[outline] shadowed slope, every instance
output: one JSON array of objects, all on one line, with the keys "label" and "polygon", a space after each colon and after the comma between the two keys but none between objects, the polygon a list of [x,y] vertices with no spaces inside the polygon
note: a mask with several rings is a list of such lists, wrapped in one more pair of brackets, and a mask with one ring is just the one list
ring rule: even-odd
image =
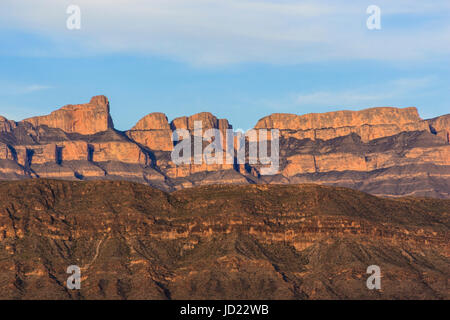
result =
[{"label": "shadowed slope", "polygon": [[[418,298],[449,299],[448,282],[450,268],[448,239],[450,200],[402,198],[398,199],[383,199],[349,189],[311,185],[217,185],[182,190],[170,194],[139,184],[117,181],[72,182],[35,179],[15,182],[0,182],[0,298],[83,299],[103,298],[114,299],[268,299],[378,298]],[[369,291],[366,286],[366,267],[374,264],[380,266],[382,273],[382,291]],[[66,290],[66,267],[74,264],[82,269],[82,290]]]}]

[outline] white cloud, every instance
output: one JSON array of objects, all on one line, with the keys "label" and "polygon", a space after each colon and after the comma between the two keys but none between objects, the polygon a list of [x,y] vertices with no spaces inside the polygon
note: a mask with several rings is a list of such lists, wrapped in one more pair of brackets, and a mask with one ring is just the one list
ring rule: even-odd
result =
[{"label": "white cloud", "polygon": [[328,106],[357,107],[372,105],[376,105],[385,101],[391,101],[395,98],[396,99],[408,96],[412,94],[417,95],[417,91],[431,86],[436,79],[431,76],[417,78],[402,78],[393,80],[386,83],[373,85],[368,87],[356,88],[352,90],[338,91],[320,91],[308,93],[301,93],[296,96],[296,104],[300,106]]},{"label": "white cloud", "polygon": [[321,105],[325,105],[333,103],[344,106],[348,106],[361,104],[365,104],[369,102],[378,101],[385,98],[389,97],[391,95],[383,94],[373,94],[355,91],[333,92],[320,91],[306,94],[300,94],[297,99],[297,104],[306,106]]},{"label": "white cloud", "polygon": [[0,81],[0,96],[11,95],[17,95],[28,94],[44,90],[47,90],[52,88],[53,87],[48,85],[34,84],[26,84],[14,83],[6,81]]},{"label": "white cloud", "polygon": [[[426,2],[419,0],[380,0],[376,2],[382,9],[382,31],[367,31],[365,22],[367,17],[366,7],[374,1],[327,1],[211,0],[119,0],[115,1],[97,0],[77,0],[81,10],[81,30],[67,30],[65,21],[68,16],[65,10],[72,1],[60,0],[41,0],[37,3],[24,0],[2,0],[0,7],[0,20],[11,28],[43,35],[54,44],[44,52],[49,55],[78,55],[111,53],[118,52],[149,55],[158,55],[199,65],[215,65],[244,62],[257,62],[283,64],[292,64],[304,62],[330,60],[369,59],[394,61],[419,60],[450,55],[450,20],[441,16],[450,13],[449,0],[437,0]],[[433,16],[437,18],[431,23],[408,23],[406,27],[401,23],[395,23],[395,18],[417,20]],[[384,23],[386,18],[393,20],[388,24]],[[42,48],[33,48],[35,52],[41,52]]]},{"label": "white cloud", "polygon": [[17,88],[19,93],[30,93],[43,90],[50,89],[53,87],[45,85],[32,84],[21,88]]}]

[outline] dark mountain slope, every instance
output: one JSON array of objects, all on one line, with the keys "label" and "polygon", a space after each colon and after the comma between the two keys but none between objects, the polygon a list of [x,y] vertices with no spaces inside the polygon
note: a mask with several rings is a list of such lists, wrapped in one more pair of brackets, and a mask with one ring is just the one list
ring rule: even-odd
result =
[{"label": "dark mountain slope", "polygon": [[[367,298],[372,299],[450,299],[448,280],[450,275],[449,226],[450,201],[424,198],[383,199],[350,189],[312,185],[216,185],[187,189],[168,194],[144,185],[120,181],[75,182],[34,179],[14,182],[0,182],[0,298],[5,299],[234,299],[322,299],[326,298],[351,299]],[[81,290],[66,290],[66,270],[69,265],[79,265],[82,271]],[[368,290],[366,285],[368,265],[380,265],[382,275],[381,290]]]}]

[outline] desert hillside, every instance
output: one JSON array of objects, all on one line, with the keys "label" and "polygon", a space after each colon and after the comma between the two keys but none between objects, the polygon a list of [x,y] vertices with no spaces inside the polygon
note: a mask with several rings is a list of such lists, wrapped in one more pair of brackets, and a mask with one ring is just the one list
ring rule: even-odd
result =
[{"label": "desert hillside", "polygon": [[[450,277],[449,225],[450,200],[415,198],[384,199],[350,189],[309,184],[295,185],[213,185],[190,188],[169,193],[141,184],[122,181],[70,181],[31,179],[13,182],[0,182],[0,299],[296,299],[450,299],[448,281]],[[377,264],[381,269],[381,290],[368,290],[366,286],[366,267]],[[81,269],[81,290],[68,290],[65,285],[68,265],[78,265]]]}]

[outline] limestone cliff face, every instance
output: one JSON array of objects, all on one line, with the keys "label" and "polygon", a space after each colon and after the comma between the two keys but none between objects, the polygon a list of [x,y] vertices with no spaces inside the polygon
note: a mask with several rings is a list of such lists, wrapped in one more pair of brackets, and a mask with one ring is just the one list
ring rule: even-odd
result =
[{"label": "limestone cliff face", "polygon": [[401,154],[395,151],[391,151],[384,153],[368,153],[364,154],[344,153],[328,153],[317,155],[299,154],[287,157],[287,166],[282,170],[282,174],[287,177],[295,176],[295,175],[307,173],[356,171],[367,172],[397,166],[401,166],[427,164],[433,164],[441,166],[450,166],[450,146],[440,146],[431,148],[413,148]]},{"label": "limestone cliff face", "polygon": [[358,111],[341,111],[318,114],[313,113],[304,115],[284,114],[279,113],[270,115],[259,120],[255,127],[257,129],[271,129],[275,128],[281,130],[281,135],[287,138],[292,137],[299,139],[317,139],[328,140],[354,133],[358,134],[364,142],[379,138],[394,135],[404,131],[416,131],[429,130],[428,123],[424,121],[419,117],[417,109],[413,107],[403,109],[388,107],[374,108]]},{"label": "limestone cliff face", "polygon": [[137,124],[130,130],[170,130],[170,126],[168,122],[167,116],[163,113],[157,112],[153,113],[151,113],[147,115],[137,122]]},{"label": "limestone cliff face", "polygon": [[2,116],[0,116],[0,133],[3,132],[9,132],[13,130],[13,129],[17,127],[17,124],[13,121],[9,120]]},{"label": "limestone cliff face", "polygon": [[[173,131],[180,129],[186,129],[190,131],[191,135],[202,136],[209,129],[219,129],[221,132],[221,144],[225,149],[225,144],[226,130],[232,128],[227,119],[220,119],[208,112],[202,112],[186,117],[187,116],[176,118],[171,122],[170,126]],[[194,160],[192,157],[191,160],[192,164],[188,164],[176,165],[165,157],[157,162],[159,168],[169,177],[174,179],[188,177],[200,173],[209,173],[220,172],[230,170],[234,170],[234,163],[226,164],[224,160],[222,164],[208,164],[203,160],[201,164],[194,164]],[[201,122],[202,131],[199,132],[195,130],[195,122],[197,121]],[[183,181],[181,185],[190,186],[194,185],[189,181]],[[236,179],[230,178],[234,181],[247,181],[243,176]],[[202,147],[209,143],[205,141]],[[171,152],[173,146],[170,149]],[[224,182],[226,179],[222,179]]]},{"label": "limestone cliff face", "polygon": [[[278,172],[273,176],[260,176],[262,165],[248,162],[248,144],[245,164],[231,163],[207,163],[195,164],[192,156],[190,164],[176,165],[171,158],[173,147],[172,135],[175,129],[188,129],[192,135],[203,135],[207,129],[219,129],[222,133],[232,127],[226,119],[220,119],[208,112],[177,118],[170,122],[165,114],[158,112],[148,114],[140,120],[129,131],[121,132],[114,129],[110,115],[108,98],[96,95],[88,104],[66,106],[46,116],[36,117],[17,122],[0,117],[0,180],[12,180],[41,177],[59,178],[73,180],[108,179],[123,179],[150,185],[168,191],[208,184],[241,184],[266,183],[283,184],[309,182],[350,187],[378,195],[389,196],[408,195],[450,198],[450,114],[427,120],[420,119],[416,108],[375,108],[358,111],[341,111],[318,114],[297,115],[289,114],[273,114],[262,119],[256,124],[255,129],[280,129],[280,164]],[[194,121],[202,121],[202,132],[194,132]],[[203,141],[203,150],[208,146],[212,139]],[[222,147],[226,146],[223,133]]]},{"label": "limestone cliff face", "polygon": [[172,132],[167,118],[165,114],[157,112],[159,113],[151,113],[142,118],[132,129],[126,132],[128,137],[142,145],[154,150],[171,151],[173,147],[172,136]]},{"label": "limestone cliff face", "polygon": [[92,160],[96,162],[117,161],[128,163],[133,163],[145,165],[149,164],[148,159],[146,153],[141,150],[137,145],[126,142],[107,141],[109,142],[93,143],[91,145],[93,148]]},{"label": "limestone cliff face", "polygon": [[14,160],[14,154],[13,154],[11,149],[10,148],[7,144],[3,143],[0,142],[0,159],[9,160]]},{"label": "limestone cliff face", "polygon": [[180,129],[187,129],[193,132],[194,128],[195,121],[201,121],[203,130],[216,128],[214,129],[225,130],[231,128],[230,123],[229,125],[228,120],[224,119],[219,119],[212,114],[208,112],[203,112],[187,117],[180,117],[175,119],[171,122],[171,126],[173,130]]},{"label": "limestone cliff face", "polygon": [[438,117],[431,119],[427,121],[429,125],[431,130],[444,140],[450,143],[450,115],[446,115]]},{"label": "limestone cliff face", "polygon": [[60,161],[83,161],[92,160],[91,157],[94,150],[91,145],[90,145],[85,141],[78,141],[66,141],[58,142],[57,146],[62,154],[58,155],[61,157]]},{"label": "limestone cliff face", "polygon": [[77,133],[85,135],[96,134],[94,133],[105,131],[113,128],[113,122],[110,116],[108,99],[104,96],[94,96],[89,103],[77,105],[68,105],[63,107],[58,110],[53,112],[49,115],[29,118],[22,121],[28,122],[35,126],[45,125],[52,128],[58,128],[69,133]]},{"label": "limestone cliff face", "polygon": [[298,116],[300,115],[276,113],[259,120],[255,128],[277,128],[281,130],[301,130],[329,128],[348,127],[354,127],[364,125],[402,124],[421,121],[417,109],[413,107],[401,109],[390,107],[383,107],[379,108],[372,108],[359,111],[340,111],[324,113],[314,113]]},{"label": "limestone cliff face", "polygon": [[27,145],[15,146],[14,148],[17,154],[17,159],[19,164],[25,167],[27,167],[33,164],[43,164],[49,162],[56,163],[56,143],[49,143],[51,144],[37,145]]}]

